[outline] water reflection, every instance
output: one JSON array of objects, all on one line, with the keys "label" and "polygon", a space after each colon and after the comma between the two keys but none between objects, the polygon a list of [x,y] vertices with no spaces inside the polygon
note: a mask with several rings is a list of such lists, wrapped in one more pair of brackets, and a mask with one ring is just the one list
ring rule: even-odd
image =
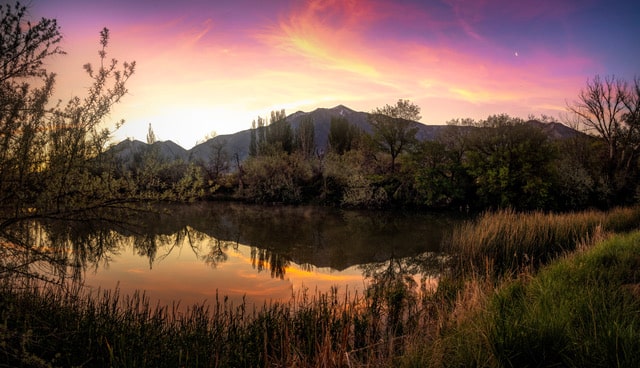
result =
[{"label": "water reflection", "polygon": [[455,221],[446,216],[355,211],[307,207],[269,207],[224,203],[201,203],[192,205],[165,205],[154,207],[153,212],[122,212],[95,216],[112,220],[106,221],[85,219],[71,222],[50,221],[33,224],[16,231],[28,242],[37,239],[37,249],[64,266],[56,269],[57,273],[84,279],[91,287],[112,288],[118,283],[122,289],[145,289],[165,301],[180,299],[188,303],[212,298],[217,293],[255,296],[255,300],[281,299],[302,288],[325,290],[336,284],[363,288],[363,276],[375,284],[394,278],[404,280],[433,271],[441,238]]}]

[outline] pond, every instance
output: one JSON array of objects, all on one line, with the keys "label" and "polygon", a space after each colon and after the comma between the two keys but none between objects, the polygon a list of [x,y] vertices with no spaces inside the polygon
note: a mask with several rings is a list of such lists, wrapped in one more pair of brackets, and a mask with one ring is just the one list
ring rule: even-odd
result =
[{"label": "pond", "polygon": [[71,225],[49,224],[40,228],[39,233],[51,243],[69,242],[85,285],[95,291],[119,288],[121,295],[142,289],[153,304],[170,305],[177,300],[182,307],[215,300],[217,295],[239,303],[243,300],[255,304],[288,299],[294,295],[322,293],[332,290],[361,293],[371,279],[391,268],[396,268],[416,279],[437,273],[439,249],[442,238],[458,220],[448,215],[419,213],[345,210],[317,207],[262,206],[233,203],[206,202],[193,204],[171,204],[154,206],[152,211],[139,212],[134,216],[124,216],[122,221],[99,222],[83,221]]}]

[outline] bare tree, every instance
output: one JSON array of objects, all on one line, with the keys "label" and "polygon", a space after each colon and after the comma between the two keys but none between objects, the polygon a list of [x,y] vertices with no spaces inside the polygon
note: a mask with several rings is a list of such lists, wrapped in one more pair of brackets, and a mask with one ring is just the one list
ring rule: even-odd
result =
[{"label": "bare tree", "polygon": [[579,93],[578,100],[568,104],[567,109],[577,123],[590,133],[602,139],[606,147],[605,177],[616,199],[623,200],[633,194],[638,171],[638,155],[640,151],[640,79],[635,77],[632,86],[625,80],[609,76],[603,78],[596,76],[592,79],[587,81],[586,87]]}]

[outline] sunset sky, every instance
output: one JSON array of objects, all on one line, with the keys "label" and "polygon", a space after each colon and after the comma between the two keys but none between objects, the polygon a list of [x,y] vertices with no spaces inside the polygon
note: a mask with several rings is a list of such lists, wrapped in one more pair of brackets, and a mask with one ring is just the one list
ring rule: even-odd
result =
[{"label": "sunset sky", "polygon": [[525,118],[530,114],[559,116],[593,75],[613,75],[629,80],[640,73],[640,49],[638,45],[640,1],[593,0],[442,0],[438,1],[324,0],[143,1],[29,0],[31,19],[56,18],[61,26],[65,56],[56,56],[47,67],[58,74],[57,97],[65,100],[75,95],[83,96],[90,83],[81,66],[87,62],[97,63],[99,32],[105,26],[112,32],[108,56],[123,61],[137,61],[137,70],[129,85],[130,93],[109,117],[111,122],[124,118],[127,123],[114,135],[114,142],[130,136],[144,141],[149,123],[160,140],[172,140],[188,149],[211,132],[226,134],[250,128],[252,120],[284,108],[287,114],[343,104],[358,111],[368,111],[403,98],[421,106],[423,124],[443,124],[452,118],[484,118],[491,114],[504,113]]}]

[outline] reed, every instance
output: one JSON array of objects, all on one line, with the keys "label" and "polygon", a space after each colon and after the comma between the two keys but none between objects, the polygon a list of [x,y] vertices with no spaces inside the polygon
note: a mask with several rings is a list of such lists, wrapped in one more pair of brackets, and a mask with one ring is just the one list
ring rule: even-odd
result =
[{"label": "reed", "polygon": [[[361,295],[336,292],[294,295],[289,302],[266,303],[261,306],[250,306],[245,302],[234,306],[227,298],[219,297],[209,305],[195,305],[180,313],[177,305],[169,307],[151,304],[145,294],[122,295],[117,291],[105,291],[92,296],[69,292],[59,287],[31,287],[17,290],[5,282],[0,288],[0,315],[4,318],[0,330],[0,362],[10,366],[79,366],[230,367],[269,367],[273,366],[322,367],[371,367],[384,366],[403,353],[408,342],[415,340],[413,336],[426,333],[429,318],[423,305],[428,298],[406,310],[399,316],[390,316],[389,311]],[[399,317],[403,324],[416,328],[400,336],[385,326],[391,323],[398,323]]]},{"label": "reed", "polygon": [[636,228],[640,225],[640,207],[615,209],[607,212],[597,211],[557,214],[537,212],[520,213],[510,209],[484,213],[477,220],[464,223],[455,229],[444,245],[447,252],[451,254],[453,260],[452,269],[464,274],[486,274],[498,279],[507,278],[529,270],[534,271],[543,265],[563,254],[573,251],[581,244],[590,243],[603,232],[615,232],[626,231]]}]

